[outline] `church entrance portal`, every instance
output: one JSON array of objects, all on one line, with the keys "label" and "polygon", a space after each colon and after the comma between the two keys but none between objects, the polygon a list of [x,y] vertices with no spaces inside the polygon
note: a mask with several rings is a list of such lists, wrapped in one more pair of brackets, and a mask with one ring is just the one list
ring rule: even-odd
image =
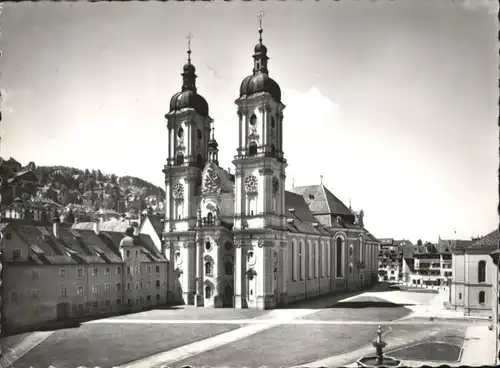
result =
[{"label": "church entrance portal", "polygon": [[231,285],[226,285],[224,289],[224,296],[223,303],[223,307],[229,308],[233,307],[233,299],[234,295],[233,288]]}]

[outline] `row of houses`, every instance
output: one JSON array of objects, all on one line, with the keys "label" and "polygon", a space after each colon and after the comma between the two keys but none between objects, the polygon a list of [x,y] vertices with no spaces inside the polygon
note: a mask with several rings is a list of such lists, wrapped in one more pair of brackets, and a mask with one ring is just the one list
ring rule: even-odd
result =
[{"label": "row of houses", "polygon": [[161,249],[161,222],[155,218],[147,218],[141,224],[124,222],[117,224],[95,223],[65,224],[54,218],[52,226],[46,223],[25,219],[4,221],[0,226],[3,237],[3,288],[2,323],[7,333],[43,325],[54,321],[80,317],[114,314],[128,310],[132,311],[167,304],[167,286],[169,263]]}]

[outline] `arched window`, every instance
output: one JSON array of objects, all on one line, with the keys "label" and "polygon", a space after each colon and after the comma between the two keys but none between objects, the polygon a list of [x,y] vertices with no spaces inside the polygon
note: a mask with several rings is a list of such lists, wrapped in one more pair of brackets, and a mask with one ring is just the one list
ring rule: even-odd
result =
[{"label": "arched window", "polygon": [[309,279],[313,279],[314,277],[314,257],[315,257],[313,245],[311,241],[309,240],[308,239],[307,248],[307,254],[306,252],[308,259],[308,277]]},{"label": "arched window", "polygon": [[248,154],[249,156],[253,156],[257,154],[257,144],[255,142],[251,142],[248,147]]},{"label": "arched window", "polygon": [[291,258],[292,280],[292,281],[296,281],[297,277],[297,264],[296,266],[297,259],[296,255],[297,249],[296,241],[294,240],[292,240]]},{"label": "arched window", "polygon": [[362,237],[360,237],[358,238],[358,242],[359,260],[361,262],[363,262],[365,257],[364,256],[364,252],[363,241]]},{"label": "arched window", "polygon": [[205,261],[205,274],[209,276],[213,275],[212,274],[212,266],[211,262],[207,261],[206,263]]},{"label": "arched window", "polygon": [[339,236],[336,240],[336,278],[340,278],[344,276],[344,265],[343,244],[343,239]]},{"label": "arched window", "polygon": [[228,275],[233,275],[233,263],[231,262],[226,262],[225,265],[225,274]]},{"label": "arched window", "polygon": [[480,291],[479,293],[478,300],[479,298],[479,303],[482,304],[486,303],[485,302],[485,293],[484,291]]},{"label": "arched window", "polygon": [[205,289],[205,298],[207,299],[211,298],[211,290],[210,286],[206,286]]},{"label": "arched window", "polygon": [[479,261],[478,266],[478,282],[485,282],[486,280],[486,262],[484,261]]},{"label": "arched window", "polygon": [[207,217],[207,222],[208,224],[212,224],[213,220],[213,216],[211,212],[208,212]]},{"label": "arched window", "polygon": [[182,153],[178,153],[180,154],[177,154],[176,161],[176,165],[182,165],[184,162],[184,155]]}]

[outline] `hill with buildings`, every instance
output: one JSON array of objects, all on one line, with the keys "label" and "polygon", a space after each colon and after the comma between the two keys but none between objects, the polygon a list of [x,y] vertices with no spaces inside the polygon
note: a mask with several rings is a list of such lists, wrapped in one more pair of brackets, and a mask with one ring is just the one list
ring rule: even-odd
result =
[{"label": "hill with buildings", "polygon": [[43,208],[54,207],[79,209],[85,212],[106,211],[113,211],[119,213],[143,211],[147,209],[157,212],[162,210],[162,205],[165,194],[163,189],[137,177],[127,176],[120,177],[114,174],[105,174],[98,170],[93,170],[62,166],[37,166],[33,161],[24,166],[12,158],[5,160],[0,158],[0,170],[2,206],[25,205],[22,207],[34,207]]}]

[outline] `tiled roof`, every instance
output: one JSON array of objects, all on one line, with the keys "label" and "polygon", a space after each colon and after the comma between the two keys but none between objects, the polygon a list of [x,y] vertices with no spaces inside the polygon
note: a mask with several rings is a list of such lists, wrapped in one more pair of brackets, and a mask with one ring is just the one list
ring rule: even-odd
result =
[{"label": "tiled roof", "polygon": [[413,258],[404,258],[404,260],[406,263],[411,272],[414,272],[415,271],[414,264],[415,259]]},{"label": "tiled roof", "polygon": [[162,221],[162,217],[159,215],[147,215],[147,217],[151,223],[153,227],[160,239],[162,239],[162,234],[164,229],[163,226]]},{"label": "tiled roof", "polygon": [[[11,223],[9,224],[0,224],[0,231],[9,226],[29,247],[29,262],[36,264],[79,264],[118,263],[123,262],[118,248],[123,237],[123,232],[112,232],[100,231],[98,236],[92,229],[74,229],[60,224],[58,238],[54,237],[52,226],[36,226],[40,224]],[[143,234],[133,239],[140,248],[139,262],[166,262],[165,257],[160,254],[149,235]]]},{"label": "tiled roof", "polygon": [[490,246],[497,247],[499,246],[500,242],[500,234],[498,230],[494,230],[494,231],[481,238],[474,243],[474,246],[479,247],[485,246],[490,247]]},{"label": "tiled roof", "polygon": [[[98,223],[98,227],[99,231],[119,232],[119,233],[123,234],[130,225],[128,221],[125,221],[113,219],[112,220],[100,222]],[[76,230],[93,230],[94,226],[94,222],[79,222],[72,225],[72,228]]]},{"label": "tiled roof", "polygon": [[291,187],[292,192],[303,196],[311,211],[315,214],[347,215],[351,216],[353,215],[352,211],[323,185],[310,185],[312,186]]},{"label": "tiled roof", "polygon": [[[291,192],[285,191],[285,199],[286,213],[288,218],[292,218],[294,219],[293,223],[287,222],[287,230],[294,233],[322,234],[319,230],[312,225],[312,224],[317,222],[314,216],[311,212],[305,200],[301,195]],[[289,211],[292,209],[293,213]]]}]

